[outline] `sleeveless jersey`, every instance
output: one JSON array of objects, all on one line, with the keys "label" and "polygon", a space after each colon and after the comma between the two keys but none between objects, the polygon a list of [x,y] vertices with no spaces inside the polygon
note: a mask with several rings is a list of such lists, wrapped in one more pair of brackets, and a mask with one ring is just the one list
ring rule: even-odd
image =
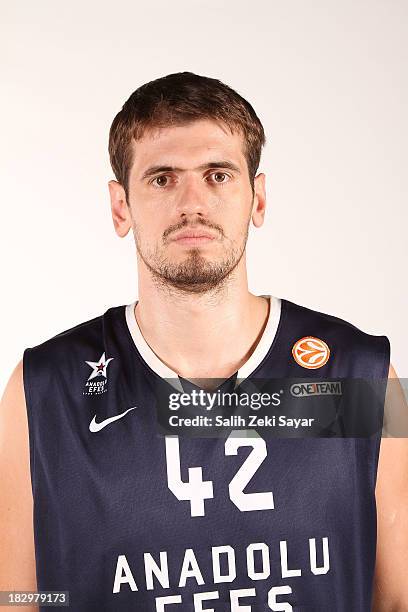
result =
[{"label": "sleeveless jersey", "polygon": [[[210,611],[257,612],[269,610],[304,612],[370,612],[376,547],[376,515],[375,488],[381,430],[368,437],[250,437],[246,436],[199,438],[158,435],[155,384],[176,374],[159,360],[143,338],[135,320],[134,304],[111,307],[104,313],[24,351],[23,364],[30,447],[30,464],[34,509],[34,529],[38,591],[68,591],[70,609],[76,612],[167,612]],[[368,378],[387,379],[390,353],[388,337],[367,334],[345,320],[270,295],[269,317],[262,338],[246,364],[236,374],[236,380],[300,378],[310,381],[323,378]]]}]

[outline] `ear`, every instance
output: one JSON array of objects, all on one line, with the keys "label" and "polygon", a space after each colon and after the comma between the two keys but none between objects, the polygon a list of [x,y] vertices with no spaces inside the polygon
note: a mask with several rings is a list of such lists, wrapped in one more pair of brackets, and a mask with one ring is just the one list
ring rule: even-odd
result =
[{"label": "ear", "polygon": [[110,180],[108,184],[110,195],[112,217],[115,230],[118,236],[122,237],[126,236],[132,226],[132,221],[130,209],[127,203],[125,190],[121,184],[114,180]]},{"label": "ear", "polygon": [[254,201],[252,209],[252,219],[253,223],[257,228],[263,225],[266,206],[266,194],[265,181],[266,177],[264,173],[259,173],[254,179]]}]

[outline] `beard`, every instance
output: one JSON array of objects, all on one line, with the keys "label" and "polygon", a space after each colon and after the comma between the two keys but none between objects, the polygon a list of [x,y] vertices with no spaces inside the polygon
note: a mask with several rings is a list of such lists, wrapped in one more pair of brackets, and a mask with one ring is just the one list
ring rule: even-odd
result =
[{"label": "beard", "polygon": [[[194,247],[187,250],[183,260],[177,262],[171,261],[157,246],[153,251],[143,247],[143,243],[140,239],[140,232],[134,227],[136,247],[138,254],[152,275],[153,280],[158,287],[169,290],[173,289],[186,294],[202,294],[212,291],[218,291],[225,286],[232,273],[242,259],[246,246],[250,221],[250,217],[243,232],[243,237],[239,244],[229,241],[229,248],[225,248],[221,257],[216,261],[210,261],[207,256],[203,256],[200,248]],[[228,242],[224,237],[223,242]],[[187,227],[183,225],[178,228]]]}]

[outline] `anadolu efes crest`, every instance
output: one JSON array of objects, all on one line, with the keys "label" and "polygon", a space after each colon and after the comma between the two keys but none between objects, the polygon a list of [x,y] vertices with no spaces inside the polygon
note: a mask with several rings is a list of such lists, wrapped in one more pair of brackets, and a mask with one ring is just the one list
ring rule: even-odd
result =
[{"label": "anadolu efes crest", "polygon": [[101,394],[107,391],[107,367],[114,358],[105,358],[105,353],[104,351],[97,362],[89,361],[85,361],[92,369],[92,370],[85,384],[85,390],[83,391],[83,395],[94,395]]}]

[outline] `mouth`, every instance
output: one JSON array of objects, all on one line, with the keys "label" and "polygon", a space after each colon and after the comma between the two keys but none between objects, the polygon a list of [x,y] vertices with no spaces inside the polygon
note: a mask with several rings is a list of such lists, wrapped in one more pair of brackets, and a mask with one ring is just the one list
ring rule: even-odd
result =
[{"label": "mouth", "polygon": [[173,239],[173,241],[179,244],[185,244],[189,245],[194,244],[202,244],[210,242],[215,240],[215,236],[214,236],[209,233],[204,231],[196,230],[197,231],[182,232],[176,235]]}]

